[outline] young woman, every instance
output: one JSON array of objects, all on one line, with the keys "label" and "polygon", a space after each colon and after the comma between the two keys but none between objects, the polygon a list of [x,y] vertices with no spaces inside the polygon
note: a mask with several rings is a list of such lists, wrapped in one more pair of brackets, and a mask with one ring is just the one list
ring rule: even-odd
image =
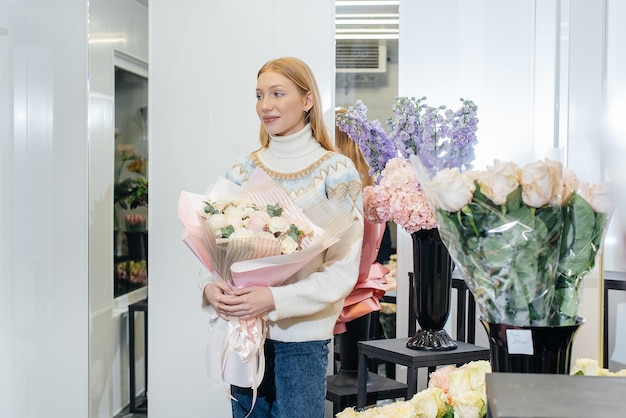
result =
[{"label": "young woman", "polygon": [[260,122],[260,148],[232,163],[226,177],[238,184],[243,184],[256,168],[261,168],[288,192],[293,200],[310,218],[315,219],[315,213],[307,212],[322,200],[341,202],[353,220],[350,227],[340,240],[278,287],[254,286],[242,289],[233,288],[221,280],[210,281],[203,289],[204,303],[224,319],[233,316],[243,319],[266,315],[268,319],[268,332],[265,348],[266,370],[252,410],[253,393],[250,388],[231,387],[233,417],[324,418],[329,343],[333,336],[333,329],[346,297],[355,285],[358,275],[363,233],[362,190],[359,174],[350,159],[334,151],[328,129],[324,123],[319,91],[312,71],[302,60],[292,57],[284,57],[267,62],[257,73],[256,108]]}]

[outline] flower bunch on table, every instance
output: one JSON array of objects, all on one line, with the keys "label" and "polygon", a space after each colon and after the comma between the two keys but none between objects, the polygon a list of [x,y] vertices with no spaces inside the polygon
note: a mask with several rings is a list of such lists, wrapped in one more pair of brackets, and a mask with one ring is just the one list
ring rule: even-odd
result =
[{"label": "flower bunch on table", "polygon": [[370,173],[375,179],[375,184],[363,189],[364,211],[367,219],[373,223],[394,222],[410,233],[423,229],[436,228],[437,224],[416,174],[408,159],[413,154],[424,160],[424,165],[434,170],[448,167],[471,168],[471,162],[474,158],[474,147],[477,141],[476,134],[478,120],[476,116],[477,107],[472,101],[461,99],[462,105],[456,112],[443,106],[435,107],[427,106],[425,97],[419,99],[404,97],[398,97],[392,106],[393,116],[388,119],[389,135],[385,131],[378,120],[371,121],[367,119],[367,107],[359,100],[345,112],[337,115],[336,124],[339,129],[344,132],[358,145],[370,167]]},{"label": "flower bunch on table", "polygon": [[367,409],[358,412],[353,408],[348,408],[338,414],[336,418],[476,418],[484,417],[487,411],[486,402],[486,383],[485,375],[491,372],[491,367],[489,361],[474,361],[459,367],[451,366],[442,367],[431,373],[428,388],[417,393],[410,399]]},{"label": "flower bunch on table", "polygon": [[547,158],[520,166],[514,163],[496,160],[484,170],[461,172],[457,169],[445,169],[437,172],[433,178],[422,182],[436,214],[441,236],[457,266],[460,270],[473,294],[485,320],[489,322],[525,326],[570,325],[575,322],[579,303],[580,279],[591,271],[612,211],[607,186],[601,183],[591,186],[578,181],[570,170],[564,177],[561,163]]}]

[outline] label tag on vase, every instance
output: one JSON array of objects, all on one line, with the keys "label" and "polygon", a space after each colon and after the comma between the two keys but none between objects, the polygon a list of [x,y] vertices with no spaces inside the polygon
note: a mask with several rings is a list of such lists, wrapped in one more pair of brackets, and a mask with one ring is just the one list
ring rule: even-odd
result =
[{"label": "label tag on vase", "polygon": [[508,354],[517,354],[534,355],[532,334],[531,330],[519,329],[506,329]]}]

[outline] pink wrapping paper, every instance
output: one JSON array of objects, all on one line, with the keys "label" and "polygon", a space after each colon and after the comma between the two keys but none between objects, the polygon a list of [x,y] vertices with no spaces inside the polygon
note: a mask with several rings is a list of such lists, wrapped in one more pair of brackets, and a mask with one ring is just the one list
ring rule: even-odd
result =
[{"label": "pink wrapping paper", "polygon": [[[179,196],[178,215],[184,227],[182,240],[205,267],[233,285],[241,288],[254,285],[267,286],[278,286],[318,255],[339,240],[340,236],[353,224],[353,218],[328,202],[320,202],[320,213],[329,214],[324,230],[313,224],[280,186],[276,183],[261,169],[256,169],[247,182],[240,186],[220,177],[207,195],[196,194],[184,191]],[[204,221],[203,214],[204,201],[215,200],[222,197],[237,197],[254,202],[259,206],[280,204],[285,214],[293,218],[304,220],[314,229],[314,235],[302,241],[302,250],[294,253],[281,255],[279,250],[276,254],[276,246],[264,239],[256,238],[241,240],[216,240],[211,227]],[[209,375],[213,380],[221,380],[224,384],[253,388],[254,399],[264,373],[264,357],[263,348],[267,330],[265,318],[257,318],[245,321],[233,318],[228,322],[215,315],[210,320],[211,328],[207,350],[207,367]]]},{"label": "pink wrapping paper", "polygon": [[380,300],[388,289],[387,283],[384,277],[390,270],[375,261],[377,257],[384,232],[386,227],[385,223],[376,224],[364,219],[364,234],[358,280],[352,291],[346,298],[344,302],[344,306],[334,328],[334,334],[340,334],[346,331],[346,323],[374,311],[380,310]]}]

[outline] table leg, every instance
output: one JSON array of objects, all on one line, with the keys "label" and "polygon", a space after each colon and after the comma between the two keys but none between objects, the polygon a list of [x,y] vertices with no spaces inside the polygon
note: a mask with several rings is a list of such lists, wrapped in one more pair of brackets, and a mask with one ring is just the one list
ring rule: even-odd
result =
[{"label": "table leg", "polygon": [[416,393],[417,389],[417,383],[418,373],[416,368],[408,367],[407,370],[407,396],[406,400],[408,400]]},{"label": "table leg", "polygon": [[366,399],[367,395],[366,391],[368,371],[367,364],[367,356],[360,353],[360,349],[359,348],[358,361],[358,366],[357,389],[357,408],[362,408],[366,406]]},{"label": "table leg", "polygon": [[603,313],[603,349],[602,368],[608,368],[608,354],[609,350],[608,346],[609,342],[608,339],[609,327],[608,323],[609,313],[609,306],[608,302],[609,292],[608,288],[605,286],[604,290]]}]

